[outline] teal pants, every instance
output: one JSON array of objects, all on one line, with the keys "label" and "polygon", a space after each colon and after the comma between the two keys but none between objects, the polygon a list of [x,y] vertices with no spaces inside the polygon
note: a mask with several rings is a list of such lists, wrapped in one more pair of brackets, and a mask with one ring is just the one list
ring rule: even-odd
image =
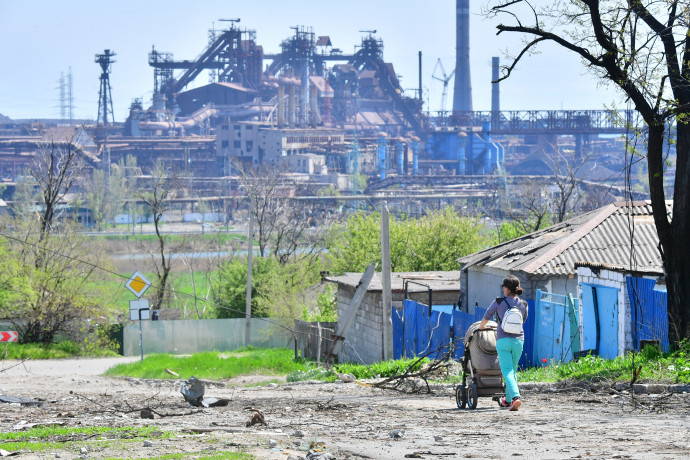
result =
[{"label": "teal pants", "polygon": [[517,370],[519,361],[523,351],[524,340],[513,338],[502,338],[496,341],[496,348],[498,355],[499,363],[506,387],[506,400],[509,404],[514,397],[519,397],[520,395],[517,383]]}]

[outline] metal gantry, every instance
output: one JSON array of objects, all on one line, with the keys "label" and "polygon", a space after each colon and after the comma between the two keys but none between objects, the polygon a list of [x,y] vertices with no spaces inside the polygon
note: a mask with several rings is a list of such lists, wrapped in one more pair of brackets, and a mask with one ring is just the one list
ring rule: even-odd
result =
[{"label": "metal gantry", "polygon": [[112,100],[111,88],[109,78],[111,64],[116,62],[113,58],[116,54],[108,49],[105,49],[103,54],[97,54],[95,57],[95,62],[99,64],[102,70],[100,77],[99,102],[97,125],[103,126],[108,124],[108,115],[110,112],[110,119],[113,124],[114,122],[114,114]]}]

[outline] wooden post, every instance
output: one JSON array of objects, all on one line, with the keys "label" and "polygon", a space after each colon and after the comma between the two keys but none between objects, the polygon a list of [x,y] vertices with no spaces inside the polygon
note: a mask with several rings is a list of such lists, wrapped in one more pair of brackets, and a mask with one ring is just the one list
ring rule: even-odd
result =
[{"label": "wooden post", "polygon": [[382,323],[383,361],[393,359],[392,346],[392,314],[391,310],[392,304],[391,281],[390,241],[389,226],[389,211],[386,203],[384,201],[381,214],[381,237],[382,259]]},{"label": "wooden post", "polygon": [[254,226],[252,207],[252,201],[250,197],[249,216],[249,227],[248,250],[247,284],[246,291],[246,304],[245,315],[246,319],[245,332],[245,346],[250,346],[251,320],[251,302],[252,280],[253,250],[253,224]]}]

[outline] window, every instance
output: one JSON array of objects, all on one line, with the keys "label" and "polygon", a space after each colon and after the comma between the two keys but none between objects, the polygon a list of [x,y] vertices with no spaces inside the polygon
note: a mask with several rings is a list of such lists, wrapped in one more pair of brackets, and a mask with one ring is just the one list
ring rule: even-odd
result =
[{"label": "window", "polygon": [[228,148],[229,145],[229,141],[227,140],[223,140],[221,143],[221,147],[224,149]]},{"label": "window", "polygon": [[237,140],[233,142],[233,146],[236,150],[237,149],[241,148],[241,141],[240,141]]},{"label": "window", "polygon": [[221,126],[221,130],[223,131],[227,131],[229,130],[229,126],[226,124],[225,124]]},{"label": "window", "polygon": [[246,150],[250,151],[253,150],[253,141],[246,141]]}]

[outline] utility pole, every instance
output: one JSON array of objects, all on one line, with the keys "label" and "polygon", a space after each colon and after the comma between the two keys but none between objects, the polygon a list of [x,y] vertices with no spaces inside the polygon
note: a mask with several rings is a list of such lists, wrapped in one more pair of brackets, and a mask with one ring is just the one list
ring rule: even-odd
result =
[{"label": "utility pole", "polygon": [[246,292],[246,303],[245,316],[246,320],[245,331],[245,346],[250,346],[251,319],[251,302],[252,280],[253,252],[253,230],[254,222],[252,209],[253,201],[253,197],[250,196],[249,217],[248,253],[247,283]]},{"label": "utility pole", "polygon": [[393,358],[392,347],[392,304],[391,281],[390,245],[389,222],[389,211],[386,203],[384,201],[381,214],[381,237],[382,259],[382,305],[383,325],[382,329],[383,349],[383,360],[389,360]]}]

